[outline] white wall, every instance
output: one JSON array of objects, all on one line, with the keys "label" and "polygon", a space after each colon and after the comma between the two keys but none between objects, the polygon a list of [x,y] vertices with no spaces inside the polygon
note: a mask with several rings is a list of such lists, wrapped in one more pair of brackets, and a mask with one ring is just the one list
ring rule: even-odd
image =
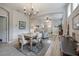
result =
[{"label": "white wall", "polygon": [[[27,33],[29,30],[29,26],[28,28],[29,24],[28,26],[29,22],[27,18],[28,17],[23,14],[19,12],[13,11],[13,39],[17,39],[16,38],[18,34]],[[19,21],[25,21],[26,23],[26,29],[21,29],[23,30],[19,29]]]},{"label": "white wall", "polygon": [[72,36],[72,32],[74,32],[76,35],[76,39],[79,43],[79,30],[75,30],[71,27],[74,26],[72,24],[72,20],[74,16],[78,13],[79,13],[79,5],[72,13],[68,18],[67,20],[69,20],[69,25],[70,31],[69,29],[70,33],[70,36]]},{"label": "white wall", "polygon": [[[8,9],[9,15],[9,42],[14,41],[17,37],[18,34],[25,33],[29,32],[29,25],[28,27],[29,24],[28,17],[26,16],[22,13],[16,10],[9,8],[8,6],[0,5],[0,7],[2,7],[6,9],[7,11]],[[19,23],[18,22],[19,20],[26,21],[26,29],[22,30],[21,31],[18,27]],[[7,16],[5,12],[1,10],[0,11],[0,15],[4,15]],[[1,13],[2,12],[4,13]]]},{"label": "white wall", "polygon": [[64,8],[64,15],[62,23],[63,25],[63,33],[64,35],[67,31],[67,4]]}]

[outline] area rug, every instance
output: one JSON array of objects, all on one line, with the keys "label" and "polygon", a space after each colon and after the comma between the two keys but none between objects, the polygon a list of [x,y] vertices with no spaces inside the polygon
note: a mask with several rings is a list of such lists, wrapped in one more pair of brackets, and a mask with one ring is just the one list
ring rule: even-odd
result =
[{"label": "area rug", "polygon": [[22,53],[27,56],[43,56],[47,50],[50,44],[40,44],[42,45],[32,46],[32,49],[30,49],[29,45],[24,45],[23,50],[19,49],[21,48],[15,48]]}]

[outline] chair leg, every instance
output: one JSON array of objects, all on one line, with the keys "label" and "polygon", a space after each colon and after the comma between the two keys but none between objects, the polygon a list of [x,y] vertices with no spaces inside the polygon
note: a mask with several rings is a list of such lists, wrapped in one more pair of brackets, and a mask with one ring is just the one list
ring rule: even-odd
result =
[{"label": "chair leg", "polygon": [[23,45],[21,45],[21,50],[23,50]]}]

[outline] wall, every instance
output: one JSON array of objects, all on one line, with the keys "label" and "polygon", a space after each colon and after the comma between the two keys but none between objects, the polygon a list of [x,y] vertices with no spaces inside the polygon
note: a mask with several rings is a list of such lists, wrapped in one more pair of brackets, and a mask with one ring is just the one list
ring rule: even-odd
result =
[{"label": "wall", "polygon": [[[23,14],[17,11],[18,12],[14,11],[13,12],[13,39],[16,39],[18,37],[16,36],[23,33],[27,33],[29,30],[29,24],[28,26],[29,22],[28,19],[26,18],[28,17]],[[26,29],[19,29],[19,21],[25,21],[26,23]]]},{"label": "wall", "polygon": [[[9,42],[10,42],[14,41],[17,37],[18,34],[25,33],[29,32],[29,28],[28,24],[29,26],[29,21],[27,16],[26,16],[22,13],[16,10],[12,9],[7,6],[1,5],[0,3],[0,7],[2,7],[6,9],[9,13]],[[19,20],[26,21],[26,29],[22,30],[21,30],[17,27],[20,27],[18,25],[18,21],[21,21]],[[5,16],[5,14],[4,10],[2,14],[0,13],[2,16],[4,14]],[[0,12],[2,12],[1,9]]]},{"label": "wall", "polygon": [[69,27],[70,31],[69,29],[70,35],[71,36],[72,36],[72,32],[74,32],[76,35],[76,39],[79,43],[79,30],[75,30],[71,27],[74,26],[72,24],[72,20],[74,16],[78,13],[79,13],[79,6],[78,6],[67,19],[69,22]]},{"label": "wall", "polygon": [[[79,5],[71,14],[71,15],[67,17],[66,15],[67,19],[66,17],[64,20],[64,24],[63,22],[64,26],[63,27],[64,31],[64,35],[66,33],[67,35],[67,28],[68,26],[67,25],[69,24],[69,32],[70,36],[72,36],[72,32],[74,32],[76,35],[76,39],[79,43],[79,30],[75,30],[71,27],[73,26],[72,21],[73,17],[78,13],[79,13]],[[66,10],[66,14],[67,14],[67,9],[64,10]],[[67,8],[67,6],[65,7]]]},{"label": "wall", "polygon": [[64,35],[67,31],[67,4],[64,8],[64,15],[62,23],[63,25],[63,33]]}]

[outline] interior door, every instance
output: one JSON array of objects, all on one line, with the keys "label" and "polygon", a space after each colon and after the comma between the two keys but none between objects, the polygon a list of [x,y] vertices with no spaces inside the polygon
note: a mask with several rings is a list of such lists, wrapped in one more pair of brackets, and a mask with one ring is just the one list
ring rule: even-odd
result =
[{"label": "interior door", "polygon": [[2,41],[3,42],[7,42],[7,38],[8,40],[7,35],[8,35],[7,30],[7,18],[3,16],[0,16],[0,38]]}]

